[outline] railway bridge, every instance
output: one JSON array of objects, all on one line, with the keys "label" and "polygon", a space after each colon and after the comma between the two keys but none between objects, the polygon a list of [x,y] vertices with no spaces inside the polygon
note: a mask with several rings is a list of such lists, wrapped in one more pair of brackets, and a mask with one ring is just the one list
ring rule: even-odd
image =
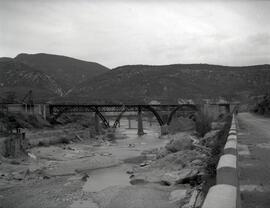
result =
[{"label": "railway bridge", "polygon": [[[150,112],[154,115],[158,122],[161,127],[161,134],[168,134],[168,126],[171,122],[173,117],[177,111],[179,111],[187,116],[192,119],[195,119],[195,113],[200,111],[200,107],[196,105],[192,104],[182,104],[174,105],[176,104],[168,105],[161,104],[157,105],[144,105],[146,104],[141,105],[131,104],[125,105],[117,104],[113,105],[113,104],[108,105],[86,104],[50,104],[49,107],[49,112],[51,116],[55,119],[64,113],[76,113],[91,112],[95,113],[95,128],[98,133],[99,131],[99,120],[100,118],[105,128],[111,128],[109,127],[116,128],[119,124],[120,120],[125,112],[137,112],[138,124],[138,135],[144,135],[143,128],[142,115],[142,111],[146,111]],[[119,113],[117,117],[112,126],[110,126],[109,122],[103,114],[107,112],[117,112]]]}]

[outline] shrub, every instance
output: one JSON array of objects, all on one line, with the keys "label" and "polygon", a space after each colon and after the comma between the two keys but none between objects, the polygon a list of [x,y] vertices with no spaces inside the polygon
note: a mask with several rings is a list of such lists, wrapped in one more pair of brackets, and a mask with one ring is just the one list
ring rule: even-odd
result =
[{"label": "shrub", "polygon": [[227,116],[225,120],[226,123],[224,127],[218,133],[217,139],[215,139],[211,149],[211,157],[208,158],[207,165],[206,169],[209,175],[214,176],[216,175],[216,168],[221,155],[222,155],[223,151],[223,149],[227,140],[228,133],[230,128],[232,116]]}]

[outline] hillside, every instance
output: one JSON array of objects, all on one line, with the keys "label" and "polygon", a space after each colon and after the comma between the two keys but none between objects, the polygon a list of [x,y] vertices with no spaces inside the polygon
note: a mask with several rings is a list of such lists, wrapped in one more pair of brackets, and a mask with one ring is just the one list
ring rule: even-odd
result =
[{"label": "hillside", "polygon": [[[124,66],[116,68],[91,80],[85,81],[72,91],[70,95],[74,99],[77,95],[77,99],[83,102],[96,102],[100,101],[113,102],[121,102],[125,103],[130,102],[143,103],[147,103],[153,100],[158,100],[163,103],[167,102],[174,103],[180,98],[196,99],[224,97],[228,99],[236,99],[245,100],[251,95],[256,95],[265,93],[270,88],[270,65],[262,65],[242,67],[231,67],[214,65],[200,64],[178,64],[176,65],[158,66],[136,65]],[[68,95],[67,100],[71,99]]]},{"label": "hillside", "polygon": [[15,57],[15,60],[25,64],[40,71],[45,73],[54,78],[65,94],[77,84],[82,82],[88,79],[90,79],[105,72],[109,71],[109,69],[97,63],[84,61],[64,56],[54,55],[41,53],[39,54],[20,54]]},{"label": "hillside", "polygon": [[26,54],[20,54],[14,58],[0,57],[0,97],[5,97],[6,92],[15,92],[18,98],[22,98],[29,90],[33,90],[34,100],[39,102],[55,100],[67,94],[78,84],[85,80],[90,79],[107,71],[109,71],[109,69],[101,65],[96,63],[83,61],[67,57],[47,54],[36,54],[32,55]]},{"label": "hillside", "polygon": [[31,88],[35,94],[39,96],[39,99],[47,99],[53,96],[59,96],[63,93],[61,89],[57,83],[54,78],[29,66],[22,63],[18,62],[11,58],[0,58],[0,95],[4,95],[6,91],[7,92],[11,91],[16,92],[17,98],[22,98]]}]

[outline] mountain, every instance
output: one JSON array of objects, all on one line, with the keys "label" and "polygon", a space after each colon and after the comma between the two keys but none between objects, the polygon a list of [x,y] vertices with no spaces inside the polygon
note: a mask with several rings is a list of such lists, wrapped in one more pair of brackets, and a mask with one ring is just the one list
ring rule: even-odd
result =
[{"label": "mountain", "polygon": [[260,65],[240,67],[224,66],[204,64],[183,64],[152,66],[148,65],[130,65],[118,67],[111,70],[97,63],[83,61],[63,56],[44,54],[20,54],[14,58],[4,57],[0,58],[0,98],[6,91],[15,91],[21,97],[27,93],[30,89],[33,90],[34,100],[61,102],[84,103],[148,103],[153,100],[163,103],[176,103],[183,99],[187,99],[198,100],[210,98],[223,98],[235,100],[247,100],[251,97],[268,93],[270,88],[270,65]]},{"label": "mountain", "polygon": [[17,61],[23,63],[44,73],[54,78],[60,87],[63,93],[64,94],[68,93],[75,85],[89,79],[106,72],[110,70],[106,67],[94,62],[89,62],[76,59],[64,56],[54,55],[41,53],[37,54],[27,54],[23,53],[16,56],[15,59]]},{"label": "mountain", "polygon": [[0,58],[0,95],[4,95],[7,92],[12,92],[10,91],[16,92],[17,96],[21,98],[32,88],[37,96],[38,95],[40,99],[45,98],[47,99],[52,96],[59,95],[63,93],[60,87],[54,78],[27,65],[19,62],[11,58]]},{"label": "mountain", "polygon": [[176,103],[178,99],[199,99],[223,97],[229,99],[244,100],[253,95],[263,94],[270,89],[270,65],[261,65],[241,67],[235,67],[214,65],[202,64],[177,64],[175,65],[152,66],[144,65],[131,65],[118,67],[93,79],[85,81],[77,86],[66,99],[69,100],[71,97],[82,102],[118,102],[126,103],[130,102],[137,103],[147,103],[153,100],[159,101],[162,103]]}]

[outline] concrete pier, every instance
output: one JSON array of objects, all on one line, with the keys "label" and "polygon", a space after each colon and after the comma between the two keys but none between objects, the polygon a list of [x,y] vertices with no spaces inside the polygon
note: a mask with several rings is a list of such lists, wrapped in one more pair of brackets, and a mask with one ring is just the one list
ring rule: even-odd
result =
[{"label": "concrete pier", "polygon": [[137,117],[138,123],[137,121],[138,125],[138,132],[137,133],[139,136],[144,135],[143,126],[142,115],[142,111],[140,106],[138,109],[138,119]]},{"label": "concrete pier", "polygon": [[161,135],[167,135],[169,132],[168,125],[166,124],[160,127],[161,129]]},{"label": "concrete pier", "polygon": [[96,135],[100,135],[100,125],[99,118],[96,112],[95,114],[95,131]]}]

